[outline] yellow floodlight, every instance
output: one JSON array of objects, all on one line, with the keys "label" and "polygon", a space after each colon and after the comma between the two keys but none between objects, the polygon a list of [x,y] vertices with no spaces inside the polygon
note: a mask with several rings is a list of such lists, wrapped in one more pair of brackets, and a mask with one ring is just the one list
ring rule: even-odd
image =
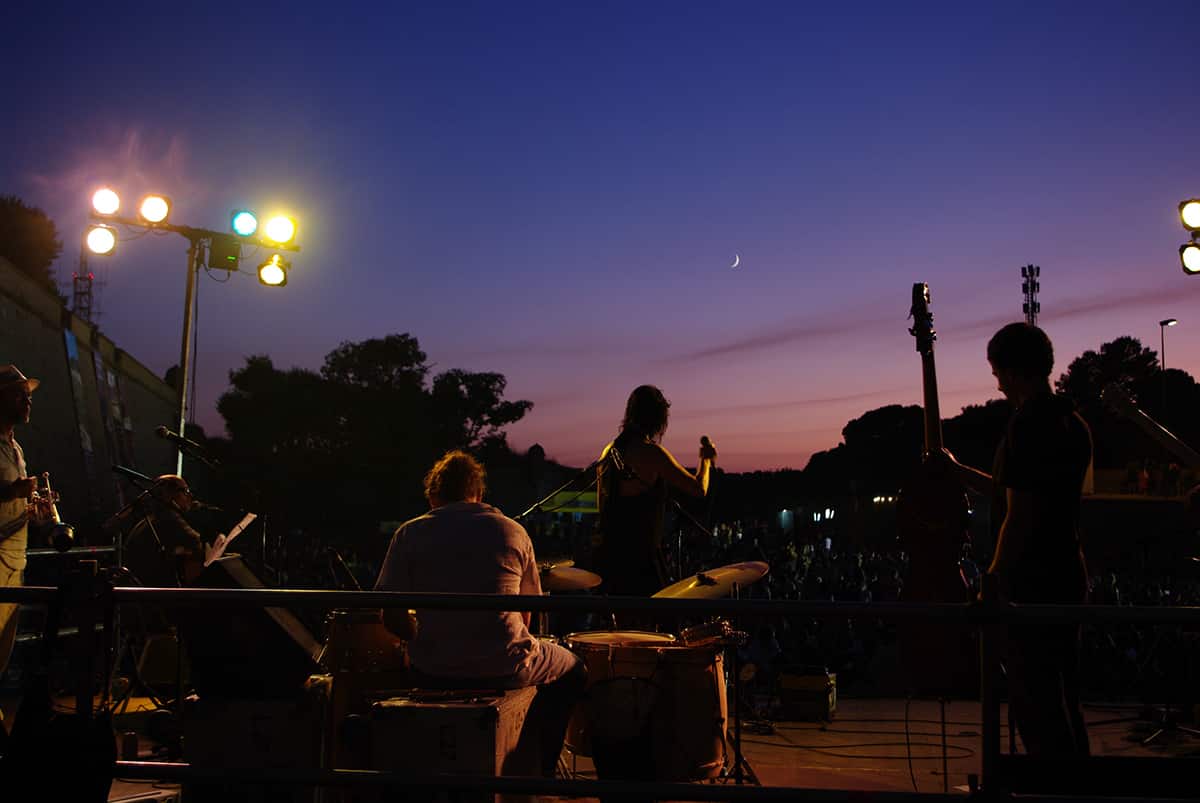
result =
[{"label": "yellow floodlight", "polygon": [[1190,231],[1195,231],[1200,230],[1200,199],[1190,199],[1179,203],[1179,210],[1180,218],[1184,227]]},{"label": "yellow floodlight", "polygon": [[1183,271],[1187,274],[1192,275],[1200,273],[1200,245],[1194,242],[1180,246],[1179,250],[1181,263]]},{"label": "yellow floodlight", "polygon": [[163,195],[152,194],[144,197],[139,206],[139,215],[145,221],[151,224],[161,224],[167,222],[171,209],[171,201]]},{"label": "yellow floodlight", "polygon": [[291,218],[284,215],[277,215],[270,218],[263,227],[266,238],[278,244],[283,245],[289,243],[294,239],[296,232],[296,222]]},{"label": "yellow floodlight", "polygon": [[258,277],[261,284],[268,286],[285,286],[287,282],[290,263],[277,253],[272,255],[258,267]]},{"label": "yellow floodlight", "polygon": [[95,213],[106,216],[115,214],[119,211],[120,205],[120,199],[117,193],[109,187],[103,187],[95,192],[92,197],[92,207]]},{"label": "yellow floodlight", "polygon": [[85,236],[85,242],[89,251],[96,255],[111,255],[115,250],[117,240],[116,231],[113,227],[101,224],[96,224],[89,226]]}]

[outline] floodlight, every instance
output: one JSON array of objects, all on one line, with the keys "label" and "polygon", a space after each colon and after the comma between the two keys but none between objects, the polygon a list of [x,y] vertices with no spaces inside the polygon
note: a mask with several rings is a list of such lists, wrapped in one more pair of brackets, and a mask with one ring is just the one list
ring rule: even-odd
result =
[{"label": "floodlight", "polygon": [[258,269],[259,282],[268,286],[285,286],[287,282],[290,263],[277,252],[261,264]]},{"label": "floodlight", "polygon": [[1179,213],[1183,226],[1190,231],[1195,231],[1200,230],[1200,199],[1190,199],[1179,203]]},{"label": "floodlight", "polygon": [[267,239],[281,245],[287,244],[294,239],[296,231],[296,224],[294,220],[284,215],[278,215],[269,219],[266,223],[264,229]]},{"label": "floodlight", "polygon": [[258,221],[256,216],[253,212],[246,210],[236,210],[231,217],[231,227],[233,232],[238,235],[244,237],[248,237],[254,235],[258,228]]},{"label": "floodlight", "polygon": [[116,231],[113,227],[101,224],[90,225],[85,235],[85,242],[89,251],[96,255],[111,255],[115,250],[117,240]]},{"label": "floodlight", "polygon": [[1182,268],[1185,273],[1191,275],[1200,273],[1200,246],[1195,243],[1189,243],[1184,245],[1180,246],[1179,250]]},{"label": "floodlight", "polygon": [[120,207],[120,200],[118,194],[107,186],[96,191],[92,197],[92,208],[96,214],[108,216],[117,213]]},{"label": "floodlight", "polygon": [[145,221],[151,224],[161,224],[166,222],[171,210],[170,200],[164,196],[151,194],[144,197],[139,206],[139,215]]}]

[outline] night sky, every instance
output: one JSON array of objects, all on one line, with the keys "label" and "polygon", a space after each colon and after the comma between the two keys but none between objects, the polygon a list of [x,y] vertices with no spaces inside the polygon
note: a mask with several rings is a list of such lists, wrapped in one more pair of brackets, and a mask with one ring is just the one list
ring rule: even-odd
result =
[{"label": "night sky", "polygon": [[[286,209],[298,217],[300,246],[287,288],[262,288],[251,273],[200,283],[197,420],[213,435],[223,428],[214,402],[247,354],[269,354],[278,367],[316,367],[337,344],[406,331],[418,337],[436,371],[457,368],[503,372],[512,398],[531,399],[535,408],[508,436],[517,449],[539,441],[555,460],[585,465],[614,433],[628,392],[643,381],[660,385],[674,404],[666,445],[689,464],[701,434],[712,435],[726,470],[804,466],[813,451],[834,447],[847,420],[886,403],[920,403],[920,364],[905,322],[913,281],[931,284],[944,415],[997,396],[983,350],[997,326],[1021,317],[1020,265],[1042,265],[1042,324],[1056,343],[1059,371],[1084,350],[1127,333],[1158,350],[1160,318],[1181,320],[1167,335],[1167,364],[1200,375],[1200,280],[1179,270],[1177,202],[1200,194],[1195,3],[525,3],[433,4],[280,3],[269,9],[228,4],[17,4],[4,15],[0,189],[46,209],[62,233],[61,279],[75,268],[91,190],[106,183],[123,192],[127,208],[141,192],[160,191],[174,198],[173,222],[224,230],[233,208]],[[122,242],[114,258],[96,260],[100,329],[159,375],[179,358],[186,241],[172,234]]]}]

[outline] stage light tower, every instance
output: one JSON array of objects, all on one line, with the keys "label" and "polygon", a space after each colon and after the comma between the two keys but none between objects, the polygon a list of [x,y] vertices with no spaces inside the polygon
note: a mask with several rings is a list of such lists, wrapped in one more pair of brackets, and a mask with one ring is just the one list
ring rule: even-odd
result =
[{"label": "stage light tower", "polygon": [[[178,430],[182,435],[186,426],[197,274],[202,266],[237,272],[240,259],[241,245],[248,244],[272,249],[297,252],[301,249],[295,244],[296,224],[292,218],[280,215],[269,220],[265,236],[258,234],[258,218],[251,210],[240,209],[231,214],[230,224],[233,234],[171,223],[172,201],[162,194],[148,194],[141,198],[136,219],[118,216],[121,198],[111,187],[101,187],[92,196],[92,222],[84,234],[85,246],[92,254],[105,255],[114,253],[117,242],[117,225],[148,231],[154,230],[178,233],[189,241],[185,303],[178,384],[179,398]],[[290,264],[280,253],[274,254],[258,268],[260,282],[269,286],[286,286]],[[183,453],[180,449],[177,459],[176,473],[183,475]]]}]

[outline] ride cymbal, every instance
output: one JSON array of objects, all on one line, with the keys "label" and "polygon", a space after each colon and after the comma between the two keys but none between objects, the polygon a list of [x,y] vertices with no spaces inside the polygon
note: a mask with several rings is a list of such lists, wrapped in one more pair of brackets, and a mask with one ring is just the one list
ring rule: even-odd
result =
[{"label": "ride cymbal", "polygon": [[735,585],[746,586],[760,579],[769,572],[769,564],[761,561],[750,561],[720,567],[704,571],[683,579],[653,594],[654,598],[676,598],[717,599],[730,595]]}]

